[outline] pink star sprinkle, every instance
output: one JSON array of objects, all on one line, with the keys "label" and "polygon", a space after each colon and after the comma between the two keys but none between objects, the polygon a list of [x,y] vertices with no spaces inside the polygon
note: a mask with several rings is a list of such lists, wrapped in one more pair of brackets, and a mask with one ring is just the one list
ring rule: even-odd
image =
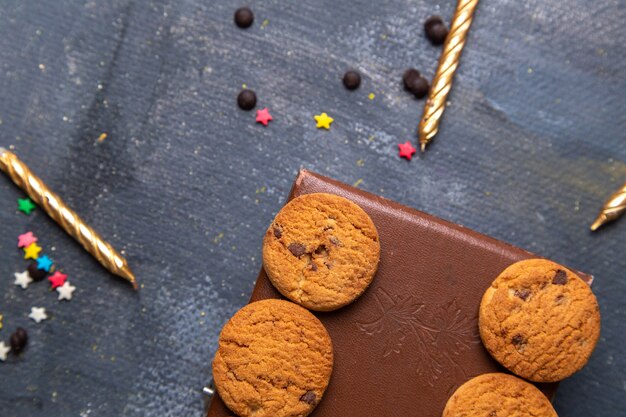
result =
[{"label": "pink star sprinkle", "polygon": [[38,241],[37,237],[34,236],[32,232],[29,231],[29,232],[22,234],[18,236],[18,247],[21,248],[25,248]]}]

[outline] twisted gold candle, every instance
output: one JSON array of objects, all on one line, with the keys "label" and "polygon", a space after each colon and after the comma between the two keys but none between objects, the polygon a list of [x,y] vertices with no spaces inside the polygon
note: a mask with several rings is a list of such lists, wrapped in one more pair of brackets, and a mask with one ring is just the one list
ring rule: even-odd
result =
[{"label": "twisted gold candle", "polygon": [[457,7],[451,23],[450,30],[445,42],[436,74],[433,80],[432,85],[418,129],[418,133],[421,152],[425,151],[427,145],[437,133],[440,120],[444,111],[447,97],[452,86],[453,77],[458,66],[460,57],[467,37],[478,0],[458,0]]},{"label": "twisted gold candle", "polygon": [[126,261],[111,245],[106,242],[73,211],[55,194],[14,154],[5,149],[0,147],[0,170],[4,171],[13,181],[16,185],[26,192],[32,200],[36,203],[71,236],[75,239],[110,272],[127,280],[137,289],[136,279],[128,266]]},{"label": "twisted gold candle", "polygon": [[591,231],[595,231],[601,226],[620,217],[626,210],[626,182],[618,191],[611,195],[604,205],[598,217],[590,227]]}]

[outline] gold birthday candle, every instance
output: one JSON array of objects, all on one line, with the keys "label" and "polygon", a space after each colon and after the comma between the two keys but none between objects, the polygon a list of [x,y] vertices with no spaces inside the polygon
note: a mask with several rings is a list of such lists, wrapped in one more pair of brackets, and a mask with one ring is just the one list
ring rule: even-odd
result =
[{"label": "gold birthday candle", "polygon": [[601,226],[620,217],[626,210],[626,182],[618,191],[611,195],[604,205],[597,218],[590,227],[591,231],[595,231]]},{"label": "gold birthday candle", "polygon": [[76,240],[109,271],[129,281],[135,289],[138,289],[135,277],[124,258],[109,244],[105,241],[54,193],[12,152],[0,147],[0,170],[4,171],[12,180],[19,187],[71,236]]},{"label": "gold birthday candle", "polygon": [[478,0],[458,0],[456,10],[443,49],[429,95],[428,99],[425,105],[424,112],[418,128],[418,133],[421,152],[425,152],[426,146],[438,132],[439,123],[444,111],[448,94],[452,86],[453,77],[458,66],[460,58],[470,27],[475,9],[478,4]]}]

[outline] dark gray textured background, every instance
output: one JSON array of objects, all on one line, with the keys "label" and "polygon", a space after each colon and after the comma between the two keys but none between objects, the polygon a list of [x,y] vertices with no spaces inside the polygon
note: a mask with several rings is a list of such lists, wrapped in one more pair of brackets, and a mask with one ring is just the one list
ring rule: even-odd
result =
[{"label": "dark gray textured background", "polygon": [[[427,44],[420,25],[429,14],[453,15],[454,1],[385,0],[381,1],[249,1],[257,16],[254,26],[246,31],[235,28],[231,16],[239,3],[227,1],[1,1],[0,6],[0,146],[14,145],[15,152],[99,232],[125,253],[143,288],[137,293],[104,270],[39,210],[29,217],[16,212],[16,199],[24,194],[0,175],[0,314],[5,315],[0,340],[7,341],[13,328],[24,325],[32,339],[24,356],[0,364],[0,416],[201,416],[203,406],[200,390],[210,377],[210,362],[222,324],[247,300],[259,268],[262,233],[285,199],[298,169],[302,166],[475,229],[592,274],[603,315],[602,338],[588,367],[562,384],[555,405],[561,416],[626,416],[626,308],[626,218],[592,236],[587,229],[603,200],[626,180],[626,3],[622,0],[521,1],[487,0],[481,1],[439,136],[426,155],[408,162],[397,157],[397,143],[412,140],[423,106],[400,89],[402,70],[413,65],[432,78],[440,50]],[[71,302],[59,302],[45,283],[33,284],[25,291],[13,284],[13,273],[27,266],[15,244],[17,235],[31,229],[77,289]],[[275,120],[266,128],[254,123],[254,113],[239,111],[234,100],[243,82],[257,92],[260,106],[268,106]],[[352,66],[363,73],[362,89],[351,93],[341,87],[340,76]],[[52,319],[37,325],[26,317],[32,305],[47,307]],[[324,110],[336,119],[330,131],[316,130],[312,116]],[[109,135],[103,143],[95,141],[103,131]]]}]

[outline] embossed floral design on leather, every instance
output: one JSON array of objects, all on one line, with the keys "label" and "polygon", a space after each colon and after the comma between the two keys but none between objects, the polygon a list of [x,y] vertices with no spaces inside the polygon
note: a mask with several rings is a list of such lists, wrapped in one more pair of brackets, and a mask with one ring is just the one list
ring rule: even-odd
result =
[{"label": "embossed floral design on leather", "polygon": [[401,352],[402,347],[410,343],[418,349],[420,359],[417,363],[416,372],[425,378],[431,387],[444,374],[465,373],[459,362],[459,357],[462,352],[470,349],[473,344],[480,343],[477,327],[470,318],[461,311],[454,299],[446,303],[429,308],[423,303],[419,302],[410,294],[400,295],[393,297],[379,286],[375,295],[377,301],[380,307],[380,315],[373,321],[356,323],[357,327],[369,336],[383,333],[387,339],[382,357],[387,357],[393,353],[397,354]]}]

